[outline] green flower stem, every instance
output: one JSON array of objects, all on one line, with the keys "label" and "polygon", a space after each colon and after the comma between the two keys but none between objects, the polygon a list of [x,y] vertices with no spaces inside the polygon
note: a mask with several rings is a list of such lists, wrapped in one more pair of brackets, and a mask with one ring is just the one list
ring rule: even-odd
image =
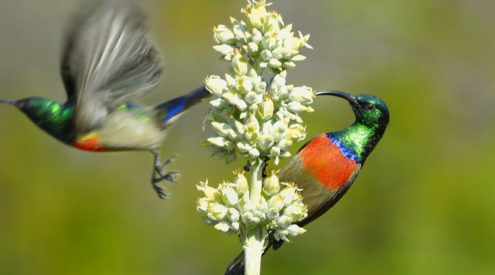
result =
[{"label": "green flower stem", "polygon": [[262,172],[265,165],[264,161],[258,158],[250,162],[250,199],[253,204],[257,206],[260,202],[261,201],[262,183],[263,183]]},{"label": "green flower stem", "polygon": [[261,226],[255,226],[249,230],[242,240],[245,257],[245,275],[259,275],[261,268],[261,258],[263,254],[266,235],[266,231],[262,230]]},{"label": "green flower stem", "polygon": [[[241,241],[243,246],[245,258],[245,275],[259,275],[261,267],[261,259],[264,249],[264,244],[266,236],[266,232],[258,225],[251,228],[247,229]],[[263,181],[262,174],[265,162],[258,158],[250,162],[250,200],[252,204],[256,206],[260,204],[262,195],[262,191]]]}]

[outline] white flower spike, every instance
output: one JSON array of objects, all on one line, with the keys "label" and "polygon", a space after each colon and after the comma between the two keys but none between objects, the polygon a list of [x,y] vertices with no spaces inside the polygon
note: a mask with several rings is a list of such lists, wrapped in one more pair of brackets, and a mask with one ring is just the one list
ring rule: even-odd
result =
[{"label": "white flower spike", "polygon": [[306,86],[287,85],[287,69],[295,67],[296,63],[306,58],[299,53],[303,47],[312,48],[308,43],[309,35],[294,36],[291,25],[284,26],[281,15],[274,11],[266,10],[269,5],[264,1],[248,0],[248,5],[241,11],[246,17],[242,20],[231,18],[231,26],[219,25],[213,29],[214,48],[229,65],[229,72],[223,78],[215,75],[208,76],[205,81],[206,86],[212,95],[208,100],[212,108],[205,119],[205,124],[209,124],[216,134],[206,139],[203,144],[211,149],[214,156],[230,161],[239,156],[248,160],[249,177],[244,176],[244,171],[236,171],[234,180],[220,184],[217,188],[209,187],[207,182],[200,183],[197,188],[205,196],[197,200],[197,210],[204,216],[203,221],[224,233],[238,235],[245,249],[246,255],[246,275],[259,274],[260,259],[269,231],[275,239],[287,241],[306,231],[295,224],[307,216],[307,210],[297,187],[293,184],[280,182],[275,172],[270,172],[264,177],[266,162],[271,159],[276,166],[280,159],[290,156],[290,146],[306,138],[306,129],[299,114],[314,111],[310,106],[315,96],[314,90]]}]

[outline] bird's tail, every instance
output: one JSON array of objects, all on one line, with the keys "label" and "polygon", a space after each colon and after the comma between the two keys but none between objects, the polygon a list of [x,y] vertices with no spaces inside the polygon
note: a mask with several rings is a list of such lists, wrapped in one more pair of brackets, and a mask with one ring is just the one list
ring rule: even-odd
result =
[{"label": "bird's tail", "polygon": [[187,94],[173,99],[166,102],[160,104],[155,107],[155,111],[157,111],[163,125],[168,125],[172,120],[185,111],[194,105],[198,103],[203,99],[208,97],[212,94],[206,89],[205,85]]},{"label": "bird's tail", "polygon": [[244,251],[243,251],[229,263],[225,272],[225,275],[244,275],[244,267],[245,263],[244,258],[245,258],[244,253]]}]

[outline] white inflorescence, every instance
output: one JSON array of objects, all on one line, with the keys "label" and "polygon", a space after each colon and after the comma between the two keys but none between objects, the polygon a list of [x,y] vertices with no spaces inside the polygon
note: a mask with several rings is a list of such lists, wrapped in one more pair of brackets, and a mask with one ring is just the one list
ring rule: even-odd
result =
[{"label": "white inflorescence", "polygon": [[[290,156],[289,149],[294,143],[305,139],[307,133],[300,114],[314,111],[310,106],[316,93],[310,87],[286,85],[287,69],[295,67],[296,63],[306,58],[298,53],[303,47],[312,48],[307,43],[309,35],[294,36],[291,25],[284,26],[281,15],[273,11],[267,11],[268,4],[264,1],[248,1],[248,5],[242,11],[246,17],[245,22],[231,18],[231,27],[220,25],[214,28],[214,39],[218,44],[213,47],[229,65],[230,71],[223,77],[215,75],[208,76],[205,81],[206,86],[212,95],[207,102],[213,107],[204,120],[214,129],[215,135],[206,139],[203,144],[212,149],[215,156],[231,161],[239,155],[243,156],[251,163],[269,158],[277,165],[281,158]],[[303,229],[294,224],[304,218],[307,212],[297,188],[292,184],[279,182],[277,176],[273,173],[264,180],[261,202],[252,202],[249,197],[249,187],[245,176],[239,172],[235,181],[220,184],[218,188],[209,187],[206,181],[197,187],[206,196],[198,200],[198,211],[206,215],[205,221],[221,231],[228,233],[238,233],[253,225],[262,225],[278,239],[288,240],[288,237],[304,233]]]},{"label": "white inflorescence", "polygon": [[255,225],[259,225],[271,232],[277,240],[289,241],[289,237],[296,236],[305,232],[306,230],[292,223],[299,221],[307,216],[307,211],[306,207],[302,202],[302,198],[298,190],[293,184],[279,183],[278,177],[273,173],[264,179],[262,197],[259,205],[254,205],[250,200],[247,180],[242,172],[236,172],[237,176],[234,182],[223,183],[217,188],[210,187],[207,182],[203,182],[197,186],[199,191],[203,192],[205,197],[199,198],[197,204],[197,210],[201,213],[205,215],[204,222],[213,225],[216,229],[229,234],[238,233],[241,227],[248,228]]}]

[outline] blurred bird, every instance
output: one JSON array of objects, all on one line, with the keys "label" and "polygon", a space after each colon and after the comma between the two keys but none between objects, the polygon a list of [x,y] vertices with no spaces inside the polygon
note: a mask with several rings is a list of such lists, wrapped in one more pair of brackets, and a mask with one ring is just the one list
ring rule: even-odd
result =
[{"label": "blurred bird", "polygon": [[[339,91],[327,91],[317,93],[317,95],[331,95],[346,99],[350,104],[357,120],[350,126],[340,131],[328,133],[317,136],[301,147],[297,154],[277,173],[281,182],[293,182],[302,189],[301,193],[308,210],[308,216],[303,220],[297,223],[300,226],[304,226],[319,217],[335,205],[351,186],[359,173],[365,161],[382,137],[389,122],[389,113],[387,105],[378,97],[366,94],[355,96]],[[244,253],[242,252],[228,266],[225,274],[231,275],[238,274],[244,274]],[[273,235],[269,235],[269,243],[265,252],[271,247],[275,250],[281,247],[283,241],[274,239]]]},{"label": "blurred bird", "polygon": [[47,98],[33,97],[16,100],[0,100],[0,103],[6,103],[15,106],[24,113],[38,126],[52,136],[64,143],[83,150],[96,152],[107,151],[148,150],[154,155],[152,185],[160,198],[166,198],[167,194],[157,183],[163,180],[175,181],[177,172],[164,172],[164,167],[173,160],[173,157],[161,164],[159,151],[167,129],[181,113],[211,94],[203,87],[199,88],[187,94],[153,106],[144,106],[128,101],[132,97],[139,96],[157,84],[161,77],[163,69],[160,55],[154,47],[149,37],[144,15],[136,5],[121,1],[105,1],[95,2],[77,16],[68,32],[61,64],[61,74],[68,98],[63,105]]}]

